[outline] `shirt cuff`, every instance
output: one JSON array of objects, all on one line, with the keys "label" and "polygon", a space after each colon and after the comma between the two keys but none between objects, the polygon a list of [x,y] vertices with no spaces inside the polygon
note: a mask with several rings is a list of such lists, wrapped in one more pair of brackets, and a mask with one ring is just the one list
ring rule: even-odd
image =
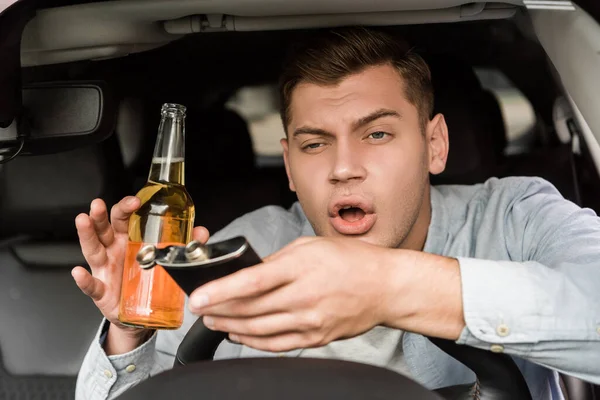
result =
[{"label": "shirt cuff", "polygon": [[[469,344],[471,338],[488,343],[519,344],[535,344],[545,341],[570,340],[597,340],[596,314],[589,295],[563,273],[536,262],[493,261],[468,258],[458,258],[461,276],[464,317],[469,332],[461,335],[463,343]],[[568,266],[564,268],[574,268],[578,266]]]},{"label": "shirt cuff", "polygon": [[104,399],[113,390],[111,394],[120,393],[140,382],[148,378],[154,363],[154,358],[156,338],[156,331],[152,337],[143,344],[130,352],[118,355],[107,356],[103,348],[104,343],[110,322],[104,319],[93,343],[90,351],[94,366],[92,373],[94,376],[96,390]]},{"label": "shirt cuff", "polygon": [[[468,258],[457,258],[460,266],[464,315],[466,326],[456,343],[482,347],[497,352],[504,352],[504,345],[517,344],[535,344],[542,338],[544,311],[550,304],[544,304],[545,291],[541,290],[543,286],[543,274],[539,274],[538,265],[526,265],[522,263],[484,260]],[[519,346],[519,353],[523,353],[523,346]],[[552,321],[545,319],[546,323],[552,324]],[[553,320],[556,316],[548,316]]]}]

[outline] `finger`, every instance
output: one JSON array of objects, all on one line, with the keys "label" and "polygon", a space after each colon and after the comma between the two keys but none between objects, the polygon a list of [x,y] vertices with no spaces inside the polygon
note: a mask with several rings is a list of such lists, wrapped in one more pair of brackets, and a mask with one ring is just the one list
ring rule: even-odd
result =
[{"label": "finger", "polygon": [[293,309],[293,305],[298,304],[296,297],[288,289],[291,285],[286,285],[264,294],[254,297],[248,297],[241,299],[237,299],[202,308],[202,315],[209,315],[218,317],[241,318],[246,318],[285,312],[289,311]]},{"label": "finger", "polygon": [[83,293],[93,299],[91,300],[98,301],[103,297],[104,293],[104,285],[101,281],[94,277],[86,270],[83,267],[79,266],[74,268],[71,273],[77,285]]},{"label": "finger", "polygon": [[263,337],[261,336],[252,336],[232,334],[230,336],[231,341],[245,345],[252,348],[264,351],[276,353],[321,346],[321,342],[317,334],[309,334],[297,332],[289,332],[283,334],[272,336]]},{"label": "finger", "polygon": [[207,315],[203,317],[203,321],[206,327],[213,330],[246,336],[271,336],[292,331],[302,331],[301,327],[298,326],[297,317],[295,314],[287,313],[278,313],[252,318],[229,318]]},{"label": "finger", "polygon": [[95,230],[91,218],[86,214],[79,214],[76,218],[75,222],[82,252],[86,260],[92,269],[103,267],[108,263],[108,259],[105,247],[101,243]]},{"label": "finger", "polygon": [[112,228],[109,222],[107,209],[104,201],[100,199],[96,199],[91,203],[90,212],[90,216],[93,222],[95,230],[101,243],[106,247],[110,246],[114,240],[114,233]]},{"label": "finger", "polygon": [[209,233],[208,229],[202,226],[198,226],[193,229],[193,235],[192,233],[193,240],[195,240],[203,244],[204,244],[208,241],[210,236]]},{"label": "finger", "polygon": [[111,223],[114,230],[115,234],[126,234],[128,231],[129,219],[132,213],[137,210],[140,206],[141,202],[137,197],[133,196],[128,196],[123,199],[118,203],[112,207],[111,212]]},{"label": "finger", "polygon": [[256,296],[270,291],[290,282],[293,278],[290,268],[272,263],[262,263],[255,266],[246,268],[225,277],[208,283],[195,290],[190,297],[190,307],[191,311],[197,314],[203,314],[202,309],[205,307],[236,299]]}]

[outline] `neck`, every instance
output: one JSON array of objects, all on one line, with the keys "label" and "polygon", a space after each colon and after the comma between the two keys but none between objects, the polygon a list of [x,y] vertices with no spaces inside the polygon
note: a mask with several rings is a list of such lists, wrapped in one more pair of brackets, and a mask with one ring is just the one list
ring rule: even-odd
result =
[{"label": "neck", "polygon": [[163,106],[161,119],[151,167],[149,175],[149,180],[155,182],[184,185],[184,143],[185,127],[184,129],[185,108],[181,106],[168,104]]},{"label": "neck", "polygon": [[184,162],[183,158],[162,158],[156,157],[153,158],[149,174],[148,180],[157,183],[181,185],[183,186],[185,173],[184,168]]},{"label": "neck", "polygon": [[400,246],[400,248],[410,250],[422,251],[424,248],[428,233],[431,220],[432,211],[431,208],[431,188],[429,184],[427,184],[419,212],[416,220],[408,235],[407,236]]}]

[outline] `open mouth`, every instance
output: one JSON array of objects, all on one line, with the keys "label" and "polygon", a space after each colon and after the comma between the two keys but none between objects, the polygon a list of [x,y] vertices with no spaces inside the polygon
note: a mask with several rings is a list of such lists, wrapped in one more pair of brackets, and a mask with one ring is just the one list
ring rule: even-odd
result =
[{"label": "open mouth", "polygon": [[346,206],[346,207],[339,210],[338,214],[344,221],[349,222],[355,222],[360,220],[366,216],[366,212],[359,207]]},{"label": "open mouth", "polygon": [[367,233],[373,226],[376,220],[376,216],[371,205],[361,199],[345,199],[334,203],[330,208],[330,221],[334,229],[339,233],[346,235],[359,235]]}]

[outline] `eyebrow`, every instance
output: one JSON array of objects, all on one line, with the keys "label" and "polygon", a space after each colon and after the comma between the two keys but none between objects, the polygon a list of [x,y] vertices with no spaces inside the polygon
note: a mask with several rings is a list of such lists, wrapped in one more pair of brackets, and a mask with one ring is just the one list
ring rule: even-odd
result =
[{"label": "eyebrow", "polygon": [[295,137],[304,134],[315,135],[328,137],[332,137],[335,135],[332,133],[322,129],[309,127],[308,126],[304,126],[297,129],[293,132],[293,137]]},{"label": "eyebrow", "polygon": [[[393,117],[401,119],[402,117],[398,112],[390,109],[379,109],[357,120],[353,125],[353,131],[376,120],[385,117]],[[323,129],[306,126],[302,126],[293,132],[293,137],[304,134],[307,134],[320,136],[331,137],[336,136],[330,132]]]},{"label": "eyebrow", "polygon": [[361,118],[353,124],[353,131],[376,120],[385,117],[394,117],[400,119],[403,117],[399,113],[393,110],[389,109],[379,109],[366,116]]}]

